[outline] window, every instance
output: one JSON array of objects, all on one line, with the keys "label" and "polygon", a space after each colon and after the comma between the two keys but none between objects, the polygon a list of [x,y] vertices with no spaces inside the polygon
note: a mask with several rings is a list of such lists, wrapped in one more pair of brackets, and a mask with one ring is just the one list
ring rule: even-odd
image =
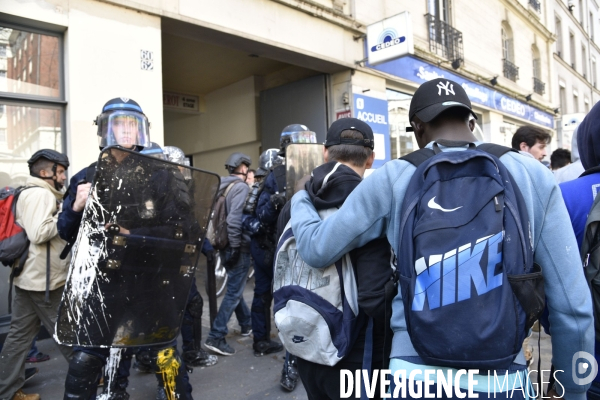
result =
[{"label": "window", "polygon": [[583,74],[584,78],[587,78],[587,65],[588,61],[587,56],[587,51],[585,46],[583,44],[581,49],[582,53],[582,76]]},{"label": "window", "polygon": [[596,89],[597,85],[597,69],[596,62],[595,58],[592,58],[591,69],[592,67],[591,74],[592,84]]},{"label": "window", "polygon": [[541,61],[540,55],[538,47],[534,44],[532,47],[532,54],[533,60],[532,59],[533,74],[533,88],[535,93],[542,95],[545,93],[545,85],[542,80]]},{"label": "window", "polygon": [[576,52],[575,37],[573,33],[569,31],[569,39],[570,51],[571,67],[576,70]]},{"label": "window", "polygon": [[511,80],[516,81],[518,78],[518,68],[515,64],[514,59],[514,51],[512,30],[509,24],[505,21],[503,21],[501,27],[502,54],[503,70],[503,76]]},{"label": "window", "polygon": [[564,86],[560,86],[559,89],[560,112],[562,114],[567,114],[566,101],[566,90]]},{"label": "window", "polygon": [[[23,184],[29,174],[26,160],[36,151],[42,148],[51,148],[64,153],[64,91],[62,79],[62,59],[63,55],[62,36],[53,32],[19,27],[0,21],[0,38],[5,49],[4,53],[0,53],[0,65],[5,62],[9,66],[8,70],[0,75],[0,107],[4,116],[0,117],[0,152],[3,156],[3,161],[0,165],[0,185],[18,186]],[[0,316],[4,313],[3,305],[0,301]],[[24,61],[17,61],[19,53]]]},{"label": "window", "polygon": [[556,51],[559,57],[563,57],[564,55],[563,51],[562,34],[562,27],[560,18],[556,17],[555,18],[555,33],[557,38],[556,43]]},{"label": "window", "polygon": [[428,0],[428,12],[439,20],[451,25],[452,24],[451,17],[451,4],[450,0]]},{"label": "window", "polygon": [[427,0],[428,13],[425,15],[428,27],[430,51],[453,62],[452,67],[456,69],[462,65],[463,59],[463,44],[462,33],[452,26],[451,17],[451,4],[450,0]]},{"label": "window", "polygon": [[392,159],[401,157],[413,151],[418,148],[413,134],[406,131],[410,102],[412,98],[411,95],[388,89],[386,92],[388,103],[388,111],[390,127],[390,146]]},{"label": "window", "polygon": [[576,91],[574,91],[573,94],[573,111],[574,113],[578,113],[579,111],[578,95]]},{"label": "window", "polygon": [[594,19],[593,14],[591,11],[589,14],[589,35],[592,41],[594,40]]},{"label": "window", "polygon": [[579,21],[583,28],[585,22],[584,17],[585,14],[584,13],[583,0],[579,0]]}]

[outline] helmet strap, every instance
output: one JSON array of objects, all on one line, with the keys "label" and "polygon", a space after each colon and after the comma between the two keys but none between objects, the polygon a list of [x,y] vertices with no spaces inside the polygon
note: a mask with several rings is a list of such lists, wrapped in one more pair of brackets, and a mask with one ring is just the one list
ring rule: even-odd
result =
[{"label": "helmet strap", "polygon": [[53,174],[50,176],[43,177],[43,176],[35,174],[30,171],[30,175],[37,178],[44,180],[51,180],[55,189],[59,191],[65,186],[60,184],[59,184],[56,178],[57,178],[56,172],[58,164],[59,163],[54,163],[51,169]]}]

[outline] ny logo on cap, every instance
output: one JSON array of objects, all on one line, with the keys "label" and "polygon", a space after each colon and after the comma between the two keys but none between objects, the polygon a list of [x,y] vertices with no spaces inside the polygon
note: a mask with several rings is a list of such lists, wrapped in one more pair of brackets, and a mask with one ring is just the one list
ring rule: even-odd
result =
[{"label": "ny logo on cap", "polygon": [[453,95],[455,95],[455,93],[453,89],[453,84],[451,84],[448,80],[445,84],[441,82],[440,81],[437,85],[438,91],[438,95],[441,95],[441,90],[445,90],[445,95],[449,95],[450,92]]}]

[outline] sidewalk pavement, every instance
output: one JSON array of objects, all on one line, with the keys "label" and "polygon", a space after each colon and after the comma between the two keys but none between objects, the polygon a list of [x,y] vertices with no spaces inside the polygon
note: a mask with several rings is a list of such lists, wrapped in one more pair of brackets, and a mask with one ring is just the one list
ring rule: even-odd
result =
[{"label": "sidewalk pavement", "polygon": [[[195,400],[204,399],[259,399],[306,400],[307,396],[300,380],[294,392],[288,392],[279,385],[285,355],[285,351],[256,358],[252,348],[253,338],[240,336],[240,328],[234,315],[228,325],[229,333],[226,341],[237,351],[233,356],[218,356],[218,363],[210,367],[195,368],[189,376],[193,389],[193,396]],[[24,393],[37,393],[41,395],[42,400],[59,400],[63,398],[64,386],[68,365],[51,338],[37,341],[38,349],[52,357],[49,361],[33,364],[27,364],[26,367],[36,366],[40,371],[24,385],[23,389]],[[131,400],[154,400],[156,396],[157,381],[153,374],[142,373],[132,368],[128,390]],[[198,288],[204,298],[203,323],[203,343],[210,329],[209,322],[208,300],[205,289],[205,265],[200,265],[197,274]],[[253,295],[254,279],[249,279],[244,292],[244,299],[250,307]],[[272,323],[272,336],[276,341],[276,327]]]}]

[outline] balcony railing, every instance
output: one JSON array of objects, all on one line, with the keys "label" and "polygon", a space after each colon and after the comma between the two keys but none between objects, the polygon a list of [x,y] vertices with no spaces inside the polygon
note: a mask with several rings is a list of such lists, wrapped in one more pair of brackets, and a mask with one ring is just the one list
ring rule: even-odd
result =
[{"label": "balcony railing", "polygon": [[543,82],[539,79],[534,77],[533,80],[533,86],[534,92],[540,95],[543,95],[545,92],[545,83]]},{"label": "balcony railing", "polygon": [[529,0],[528,2],[531,7],[537,12],[540,13],[541,11],[541,6],[540,1],[536,0]]},{"label": "balcony railing", "polygon": [[514,64],[508,60],[507,59],[503,59],[503,76],[513,81],[514,81],[518,80],[519,68]]},{"label": "balcony railing", "polygon": [[429,37],[430,51],[449,60],[454,61],[453,67],[458,68],[463,59],[463,42],[462,33],[450,25],[431,14],[427,14],[425,15],[429,28]]}]

